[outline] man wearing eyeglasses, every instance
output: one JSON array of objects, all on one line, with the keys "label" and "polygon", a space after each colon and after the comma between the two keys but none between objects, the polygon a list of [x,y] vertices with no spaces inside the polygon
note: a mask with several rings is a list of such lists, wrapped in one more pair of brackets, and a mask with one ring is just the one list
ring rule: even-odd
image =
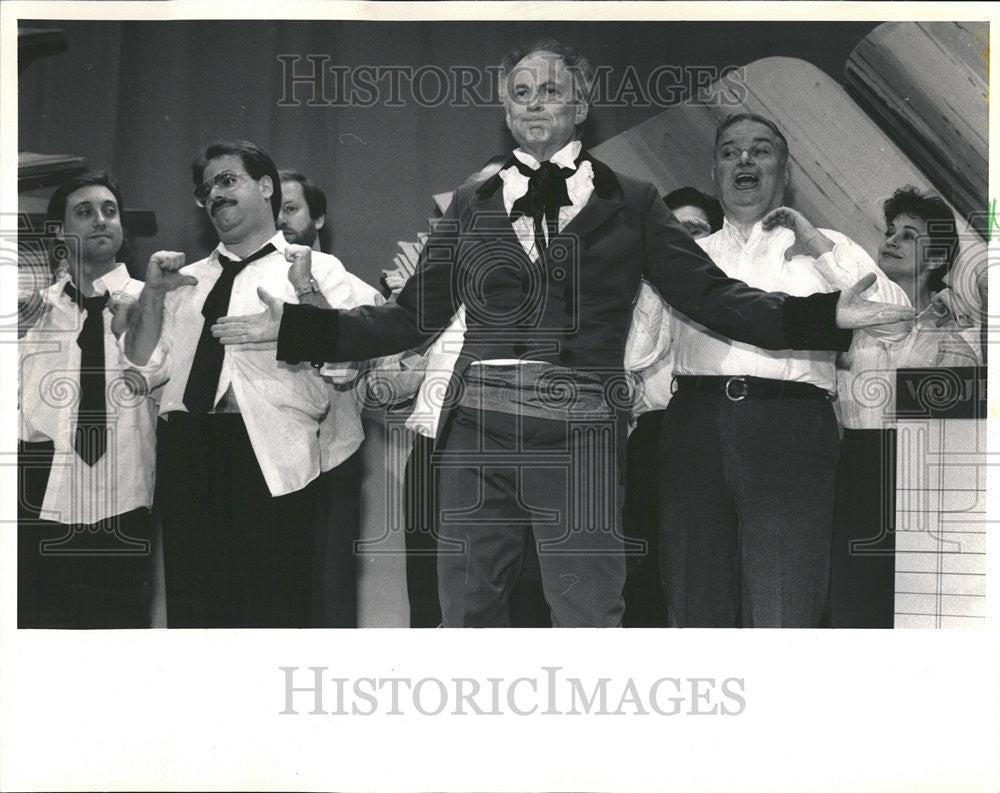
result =
[{"label": "man wearing eyeglasses", "polygon": [[246,141],[219,141],[208,146],[193,166],[196,203],[204,208],[221,242],[207,258],[181,268],[184,254],[166,251],[152,255],[144,288],[122,343],[126,357],[145,374],[152,388],[162,385],[158,434],[157,504],[162,517],[168,617],[170,627],[307,627],[310,623],[310,585],[317,502],[330,470],[349,457],[362,441],[361,425],[351,394],[337,394],[311,366],[277,363],[272,348],[224,349],[208,332],[216,318],[234,310],[259,310],[258,288],[281,294],[290,302],[342,308],[373,301],[376,291],[349,276],[337,258],[288,243],[275,224],[281,208],[280,176],[269,155]]},{"label": "man wearing eyeglasses", "polygon": [[618,505],[620,420],[629,400],[621,391],[625,344],[634,302],[644,274],[671,306],[722,333],[772,349],[846,347],[852,334],[837,331],[837,323],[850,327],[904,318],[907,312],[863,300],[865,280],[842,292],[799,298],[761,292],[724,276],[662,203],[653,186],[615,173],[585,152],[579,139],[588,111],[594,70],[578,51],[550,39],[510,51],[499,72],[507,123],[518,146],[499,174],[481,184],[460,188],[423,249],[417,271],[392,304],[343,312],[288,306],[269,296],[267,312],[221,319],[215,332],[224,343],[237,346],[278,339],[277,355],[284,360],[347,360],[380,356],[418,345],[447,326],[460,303],[466,306],[467,333],[454,371],[447,415],[439,422],[437,449],[442,459],[439,510],[439,590],[445,626],[498,626],[504,624],[507,600],[529,537],[536,542],[544,591],[556,627],[618,626],[622,621],[625,554]]}]

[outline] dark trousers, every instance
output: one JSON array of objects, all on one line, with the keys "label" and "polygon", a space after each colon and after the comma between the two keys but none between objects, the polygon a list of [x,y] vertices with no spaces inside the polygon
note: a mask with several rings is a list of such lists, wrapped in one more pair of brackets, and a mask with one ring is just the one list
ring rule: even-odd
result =
[{"label": "dark trousers", "polygon": [[312,626],[326,628],[357,628],[357,558],[355,544],[359,538],[360,516],[360,486],[361,464],[360,451],[330,471],[322,474],[316,485],[318,489],[313,573]]},{"label": "dark trousers", "polygon": [[894,430],[845,430],[837,470],[829,602],[829,623],[831,627],[858,628],[892,628],[894,624],[895,524],[895,495],[896,447]]},{"label": "dark trousers", "polygon": [[168,626],[173,627],[309,627],[318,495],[329,475],[323,475],[298,492],[272,498],[259,467],[240,414],[194,416],[179,411],[159,422],[156,505],[162,518]]},{"label": "dark trousers", "polygon": [[[437,531],[435,517],[438,510],[433,471],[433,439],[417,434],[414,439],[413,448],[404,471],[404,502],[407,588],[410,607],[410,627],[417,628],[438,627],[442,621],[438,589],[437,564]],[[540,569],[534,539],[530,534],[526,537],[521,571],[511,590],[509,600],[509,623],[511,627],[551,627],[551,619],[542,588]]]},{"label": "dark trousers", "polygon": [[434,516],[437,509],[431,464],[433,439],[417,434],[404,470],[403,492],[407,590],[410,610],[410,628],[433,628],[441,624],[441,611],[438,596],[437,567],[437,542]]},{"label": "dark trousers", "polygon": [[684,627],[818,627],[828,589],[835,474],[840,439],[831,405],[820,400],[749,398],[735,402],[721,396],[679,391],[673,397],[665,414],[660,457],[661,551],[662,569],[671,626]]},{"label": "dark trousers", "polygon": [[618,480],[614,427],[563,421],[460,407],[453,411],[442,439],[437,470],[440,497],[438,561],[439,590],[444,626],[497,627],[510,625],[509,597],[523,565],[526,542],[536,542],[542,586],[554,627],[592,627],[621,625],[625,568],[621,523],[621,490]]},{"label": "dark trousers", "polygon": [[63,524],[38,518],[53,457],[52,443],[23,444],[19,445],[18,536],[18,628],[64,628],[89,629],[144,628],[150,624],[152,538],[153,526],[149,509],[137,509],[90,524]]},{"label": "dark trousers", "polygon": [[626,536],[631,544],[638,544],[639,548],[629,551],[626,559],[627,575],[624,592],[625,610],[623,623],[624,627],[664,627],[668,625],[666,604],[660,574],[658,479],[659,448],[664,410],[658,410],[642,414],[628,439],[626,471],[624,525]]}]

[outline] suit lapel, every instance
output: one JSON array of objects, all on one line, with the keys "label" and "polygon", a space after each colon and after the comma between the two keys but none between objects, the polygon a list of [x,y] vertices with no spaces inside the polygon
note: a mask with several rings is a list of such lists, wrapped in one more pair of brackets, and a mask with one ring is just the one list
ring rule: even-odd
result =
[{"label": "suit lapel", "polygon": [[[590,160],[594,171],[594,191],[587,203],[556,237],[568,236],[580,239],[601,226],[625,207],[624,195],[617,177],[609,167],[585,152],[580,156]],[[484,234],[484,244],[490,238],[501,239],[506,243],[512,243],[521,251],[525,260],[530,261],[523,250],[506,213],[502,196],[502,180],[498,174],[485,181],[475,192],[465,210],[467,216],[463,218],[462,228]]]},{"label": "suit lapel", "polygon": [[477,249],[479,245],[500,243],[519,254],[527,264],[531,264],[530,259],[525,252],[515,232],[505,209],[503,201],[502,180],[498,175],[494,175],[476,190],[463,213],[460,224],[464,234],[472,234],[473,243],[466,249],[470,253]]},{"label": "suit lapel", "polygon": [[599,227],[625,207],[623,192],[616,176],[610,168],[586,153],[581,153],[581,159],[586,158],[590,160],[594,173],[594,190],[588,202],[560,233],[560,236],[567,235],[582,238]]}]

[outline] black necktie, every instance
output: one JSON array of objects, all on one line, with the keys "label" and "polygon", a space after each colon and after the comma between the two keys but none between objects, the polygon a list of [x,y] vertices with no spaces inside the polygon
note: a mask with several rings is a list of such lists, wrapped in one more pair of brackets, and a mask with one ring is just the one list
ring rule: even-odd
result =
[{"label": "black necktie", "polygon": [[93,297],[83,297],[71,283],[67,283],[64,291],[80,308],[86,315],[76,342],[81,351],[80,366],[80,393],[74,439],[74,448],[82,460],[92,466],[105,454],[107,443],[107,418],[105,388],[104,326],[103,311],[109,299],[108,293]]},{"label": "black necktie", "polygon": [[204,414],[213,409],[225,352],[223,345],[212,335],[211,328],[228,310],[234,279],[248,264],[276,250],[273,244],[269,243],[244,260],[235,261],[219,254],[218,259],[224,270],[205,299],[202,310],[204,323],[191,367],[183,401],[191,414]]},{"label": "black necktie", "polygon": [[528,190],[526,194],[513,203],[510,219],[513,224],[521,215],[533,218],[535,241],[539,255],[545,249],[546,241],[542,225],[544,220],[547,226],[549,241],[553,238],[558,230],[558,217],[561,206],[571,206],[565,180],[576,171],[571,168],[562,168],[549,161],[544,162],[537,170],[533,170],[514,156],[512,164],[529,179]]}]

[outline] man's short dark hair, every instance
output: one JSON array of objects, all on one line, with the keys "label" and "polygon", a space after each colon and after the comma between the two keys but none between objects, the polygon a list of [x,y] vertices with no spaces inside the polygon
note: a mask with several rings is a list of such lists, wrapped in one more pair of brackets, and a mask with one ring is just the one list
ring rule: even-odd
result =
[{"label": "man's short dark hair", "polygon": [[310,217],[315,221],[326,214],[327,206],[327,198],[323,190],[317,186],[307,177],[299,171],[292,169],[281,169],[279,173],[281,182],[293,181],[301,185],[309,210]]},{"label": "man's short dark hair", "polygon": [[717,199],[702,192],[693,187],[685,186],[668,193],[662,200],[672,211],[684,206],[694,206],[704,211],[708,219],[712,232],[720,230],[723,224],[724,214],[720,203]]},{"label": "man's short dark hair", "polygon": [[[130,267],[134,264],[136,256],[135,247],[124,225],[124,205],[121,191],[116,181],[105,171],[88,172],[71,178],[59,185],[50,198],[46,213],[46,221],[62,223],[65,221],[67,201],[70,195],[80,189],[91,186],[104,186],[112,193],[116,200],[123,229],[123,243],[117,254],[117,260]],[[66,246],[53,244],[55,240],[50,238],[48,248],[49,265],[54,269],[58,267],[67,254]]]},{"label": "man's short dark hair", "polygon": [[119,215],[123,214],[124,210],[122,194],[117,184],[107,173],[103,172],[89,172],[73,177],[59,185],[50,198],[46,215],[47,221],[63,223],[65,219],[66,207],[69,196],[78,190],[90,186],[104,186],[113,194],[118,205]]},{"label": "man's short dark hair", "polygon": [[553,38],[540,38],[530,43],[517,45],[506,53],[501,60],[500,71],[500,85],[501,99],[505,98],[507,80],[514,67],[527,56],[539,52],[549,52],[561,57],[568,71],[574,76],[574,91],[578,98],[582,98],[589,105],[591,98],[594,75],[593,65],[574,47],[565,44]]},{"label": "man's short dark hair", "polygon": [[209,161],[227,155],[239,156],[247,173],[257,181],[265,175],[270,177],[273,185],[273,191],[270,201],[274,218],[276,221],[281,209],[280,179],[277,168],[269,155],[250,141],[220,139],[208,145],[199,157],[192,165],[193,180],[196,187],[203,183],[205,170]]},{"label": "man's short dark hair", "polygon": [[943,266],[934,269],[928,283],[929,289],[934,293],[946,288],[943,278],[950,271],[959,246],[956,221],[953,213],[941,197],[932,193],[923,193],[915,186],[907,185],[895,191],[883,204],[884,217],[887,226],[901,214],[906,214],[923,219],[927,226],[929,240],[918,240],[918,245],[927,246],[924,250],[930,255],[939,258],[943,261]]},{"label": "man's short dark hair", "polygon": [[724,132],[730,127],[735,124],[742,121],[751,121],[759,123],[771,130],[778,139],[783,147],[785,159],[789,157],[789,148],[787,140],[784,135],[778,127],[772,120],[760,115],[748,112],[731,114],[722,121],[717,128],[715,137],[714,148],[717,148]]}]

